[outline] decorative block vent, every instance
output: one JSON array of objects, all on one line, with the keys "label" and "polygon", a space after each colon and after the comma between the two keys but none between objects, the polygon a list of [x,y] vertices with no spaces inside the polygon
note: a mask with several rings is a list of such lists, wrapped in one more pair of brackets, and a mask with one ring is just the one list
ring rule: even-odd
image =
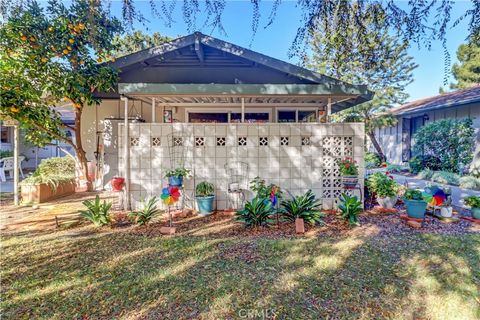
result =
[{"label": "decorative block vent", "polygon": [[200,147],[205,145],[205,138],[203,137],[195,137],[195,145],[196,147]]},{"label": "decorative block vent", "polygon": [[132,147],[136,147],[140,145],[140,138],[138,137],[131,137],[130,140],[130,146]]},{"label": "decorative block vent", "polygon": [[268,137],[259,137],[259,146],[268,146]]},{"label": "decorative block vent", "polygon": [[309,146],[311,145],[311,141],[309,136],[302,136],[301,139],[301,145],[304,146]]},{"label": "decorative block vent", "polygon": [[173,146],[176,147],[183,146],[184,144],[183,137],[173,137]]},{"label": "decorative block vent", "polygon": [[245,137],[238,137],[238,146],[246,146],[247,144],[247,138]]},{"label": "decorative block vent", "polygon": [[288,146],[289,144],[289,137],[281,137],[280,140],[280,145],[283,146]]},{"label": "decorative block vent", "polygon": [[161,146],[161,138],[159,137],[152,137],[151,139],[151,143],[152,147],[157,147]]},{"label": "decorative block vent", "polygon": [[226,144],[226,138],[224,137],[217,137],[216,140],[216,146],[225,146]]}]

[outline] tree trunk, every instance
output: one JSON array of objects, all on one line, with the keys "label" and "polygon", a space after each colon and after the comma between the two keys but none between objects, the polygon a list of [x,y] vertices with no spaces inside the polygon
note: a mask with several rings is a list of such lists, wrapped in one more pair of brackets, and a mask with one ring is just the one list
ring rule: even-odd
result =
[{"label": "tree trunk", "polygon": [[367,135],[370,139],[375,149],[380,157],[382,162],[386,162],[386,158],[383,152],[382,148],[378,142],[376,138],[375,134],[373,131],[369,131],[368,130]]},{"label": "tree trunk", "polygon": [[82,107],[75,110],[75,150],[78,164],[80,168],[81,177],[83,177],[87,186],[87,190],[90,191],[92,190],[92,184],[89,180],[88,175],[88,167],[86,153],[83,148],[81,134],[81,123]]}]

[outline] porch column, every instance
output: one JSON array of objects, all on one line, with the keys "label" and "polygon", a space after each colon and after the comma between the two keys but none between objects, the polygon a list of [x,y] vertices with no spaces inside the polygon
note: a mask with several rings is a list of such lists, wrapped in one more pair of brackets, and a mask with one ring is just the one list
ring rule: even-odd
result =
[{"label": "porch column", "polygon": [[124,146],[124,177],[125,181],[124,188],[125,186],[124,203],[124,210],[131,210],[130,199],[130,172],[129,145],[130,147],[129,140],[129,134],[128,111],[128,97],[121,97],[121,100],[124,101],[124,142],[123,140]]},{"label": "porch column", "polygon": [[18,192],[19,182],[19,125],[15,123],[14,130],[14,205],[19,205],[19,196]]},{"label": "porch column", "polygon": [[155,123],[156,121],[156,99],[154,98],[152,98],[152,123]]},{"label": "porch column", "polygon": [[245,122],[245,102],[243,96],[241,99],[241,121],[242,123]]},{"label": "porch column", "polygon": [[327,122],[331,122],[331,98],[328,98],[327,107]]}]

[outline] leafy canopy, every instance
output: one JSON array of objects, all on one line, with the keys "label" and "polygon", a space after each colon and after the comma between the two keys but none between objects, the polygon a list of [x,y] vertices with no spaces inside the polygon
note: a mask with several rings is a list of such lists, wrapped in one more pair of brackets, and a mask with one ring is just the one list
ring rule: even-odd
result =
[{"label": "leafy canopy", "polygon": [[456,83],[451,84],[451,88],[456,89],[461,89],[470,87],[473,85],[480,85],[480,39],[477,41],[471,41],[468,43],[460,45],[457,51],[457,58],[459,62],[454,64],[452,68],[452,72],[455,79]]},{"label": "leafy canopy", "polygon": [[122,30],[121,24],[116,18],[112,18],[99,3],[83,0],[75,0],[68,6],[52,0],[45,8],[34,1],[29,1],[27,5],[14,7],[7,20],[2,23],[0,31],[0,72],[1,100],[0,111],[3,115],[18,120],[22,128],[27,129],[26,139],[41,147],[53,139],[60,139],[74,145],[66,136],[63,130],[66,126],[62,123],[59,113],[51,106],[58,105],[62,100],[72,104],[79,113],[85,105],[91,105],[100,102],[94,95],[95,91],[109,91],[113,89],[117,79],[117,73],[106,64],[97,64],[112,59],[110,52],[114,49],[112,38]]}]

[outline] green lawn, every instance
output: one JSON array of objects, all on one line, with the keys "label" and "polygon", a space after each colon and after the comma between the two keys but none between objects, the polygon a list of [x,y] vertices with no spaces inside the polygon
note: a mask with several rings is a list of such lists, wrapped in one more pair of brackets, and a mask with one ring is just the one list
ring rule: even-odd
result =
[{"label": "green lawn", "polygon": [[74,319],[84,317],[90,319],[171,319],[194,318],[210,319],[241,318],[316,319],[324,317],[354,319],[390,318],[401,319],[480,319],[480,235],[449,236],[431,235],[399,236],[395,237],[361,236],[330,238],[268,240],[256,239],[212,239],[197,237],[149,237],[118,232],[76,236],[65,232],[39,236],[4,236],[2,240],[1,291],[2,319]]}]

